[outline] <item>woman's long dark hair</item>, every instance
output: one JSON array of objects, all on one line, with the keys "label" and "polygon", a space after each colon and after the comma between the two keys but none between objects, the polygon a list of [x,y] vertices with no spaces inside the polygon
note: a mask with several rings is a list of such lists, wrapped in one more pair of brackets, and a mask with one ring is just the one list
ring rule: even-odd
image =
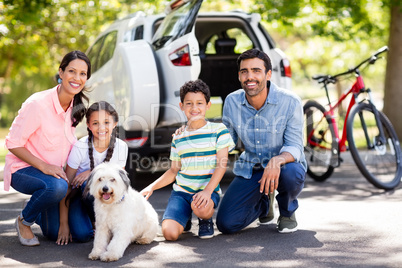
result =
[{"label": "woman's long dark hair", "polygon": [[[79,93],[74,96],[72,113],[71,114],[72,126],[75,127],[79,124],[84,117],[86,112],[86,108],[84,104],[83,99],[88,102],[88,97],[83,93],[87,90],[85,86]],[[80,51],[76,50],[77,51],[72,51],[65,55],[60,64],[59,68],[64,72],[66,67],[68,66],[71,61],[78,59],[85,61],[88,67],[87,74],[87,79],[91,78],[91,64],[89,59],[86,54]]]},{"label": "woman's long dark hair", "polygon": [[[93,103],[88,109],[86,113],[86,117],[87,123],[89,123],[90,117],[93,112],[98,111],[105,111],[110,115],[111,115],[116,123],[118,122],[118,114],[114,108],[109,103],[104,101],[100,101],[100,102]],[[103,162],[109,162],[113,154],[115,143],[118,136],[118,127],[116,126],[113,130],[111,137],[111,138],[107,152],[107,154]],[[93,135],[92,131],[88,128],[87,127],[88,133],[88,151],[90,162],[90,168],[91,172],[94,168],[93,149],[92,143],[93,141]]]}]

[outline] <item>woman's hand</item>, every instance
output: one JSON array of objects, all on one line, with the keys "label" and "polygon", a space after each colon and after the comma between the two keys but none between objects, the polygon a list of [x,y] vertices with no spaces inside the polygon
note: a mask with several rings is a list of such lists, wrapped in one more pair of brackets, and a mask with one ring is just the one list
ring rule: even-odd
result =
[{"label": "woman's hand", "polygon": [[44,163],[40,170],[45,174],[53,176],[58,179],[64,179],[68,184],[69,182],[67,176],[63,168],[61,167],[45,163]]}]

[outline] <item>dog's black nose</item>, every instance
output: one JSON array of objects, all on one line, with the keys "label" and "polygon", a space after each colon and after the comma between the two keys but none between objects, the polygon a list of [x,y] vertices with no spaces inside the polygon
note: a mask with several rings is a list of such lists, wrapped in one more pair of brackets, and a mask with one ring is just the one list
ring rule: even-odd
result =
[{"label": "dog's black nose", "polygon": [[102,189],[103,192],[108,192],[108,187],[106,186],[105,185]]}]

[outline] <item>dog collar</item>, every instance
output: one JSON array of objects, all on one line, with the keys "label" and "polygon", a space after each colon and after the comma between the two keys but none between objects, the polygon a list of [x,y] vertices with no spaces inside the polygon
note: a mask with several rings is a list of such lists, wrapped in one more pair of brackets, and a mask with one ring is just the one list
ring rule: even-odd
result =
[{"label": "dog collar", "polygon": [[124,197],[120,198],[122,199],[118,201],[117,204],[122,202],[123,200],[124,202],[125,195],[122,196]]}]

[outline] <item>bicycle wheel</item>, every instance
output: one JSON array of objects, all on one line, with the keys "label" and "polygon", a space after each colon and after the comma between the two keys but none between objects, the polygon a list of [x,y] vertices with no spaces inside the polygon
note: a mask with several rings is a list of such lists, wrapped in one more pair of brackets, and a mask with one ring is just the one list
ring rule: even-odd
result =
[{"label": "bicycle wheel", "polygon": [[[365,176],[367,180],[375,186],[381,189],[389,190],[398,186],[401,180],[402,173],[401,160],[401,149],[399,141],[395,131],[389,119],[383,113],[379,111],[380,120],[384,131],[385,139],[385,145],[379,139],[379,131],[372,108],[368,103],[361,103],[354,106],[350,113],[347,123],[347,139],[352,156],[361,173]],[[365,133],[364,129],[368,130]]]},{"label": "bicycle wheel", "polygon": [[310,100],[303,106],[304,114],[304,151],[308,166],[307,172],[310,177],[317,181],[325,181],[333,172],[334,168],[331,164],[332,152],[332,145],[335,138],[335,132],[329,118],[324,117],[325,108],[317,102]]}]

